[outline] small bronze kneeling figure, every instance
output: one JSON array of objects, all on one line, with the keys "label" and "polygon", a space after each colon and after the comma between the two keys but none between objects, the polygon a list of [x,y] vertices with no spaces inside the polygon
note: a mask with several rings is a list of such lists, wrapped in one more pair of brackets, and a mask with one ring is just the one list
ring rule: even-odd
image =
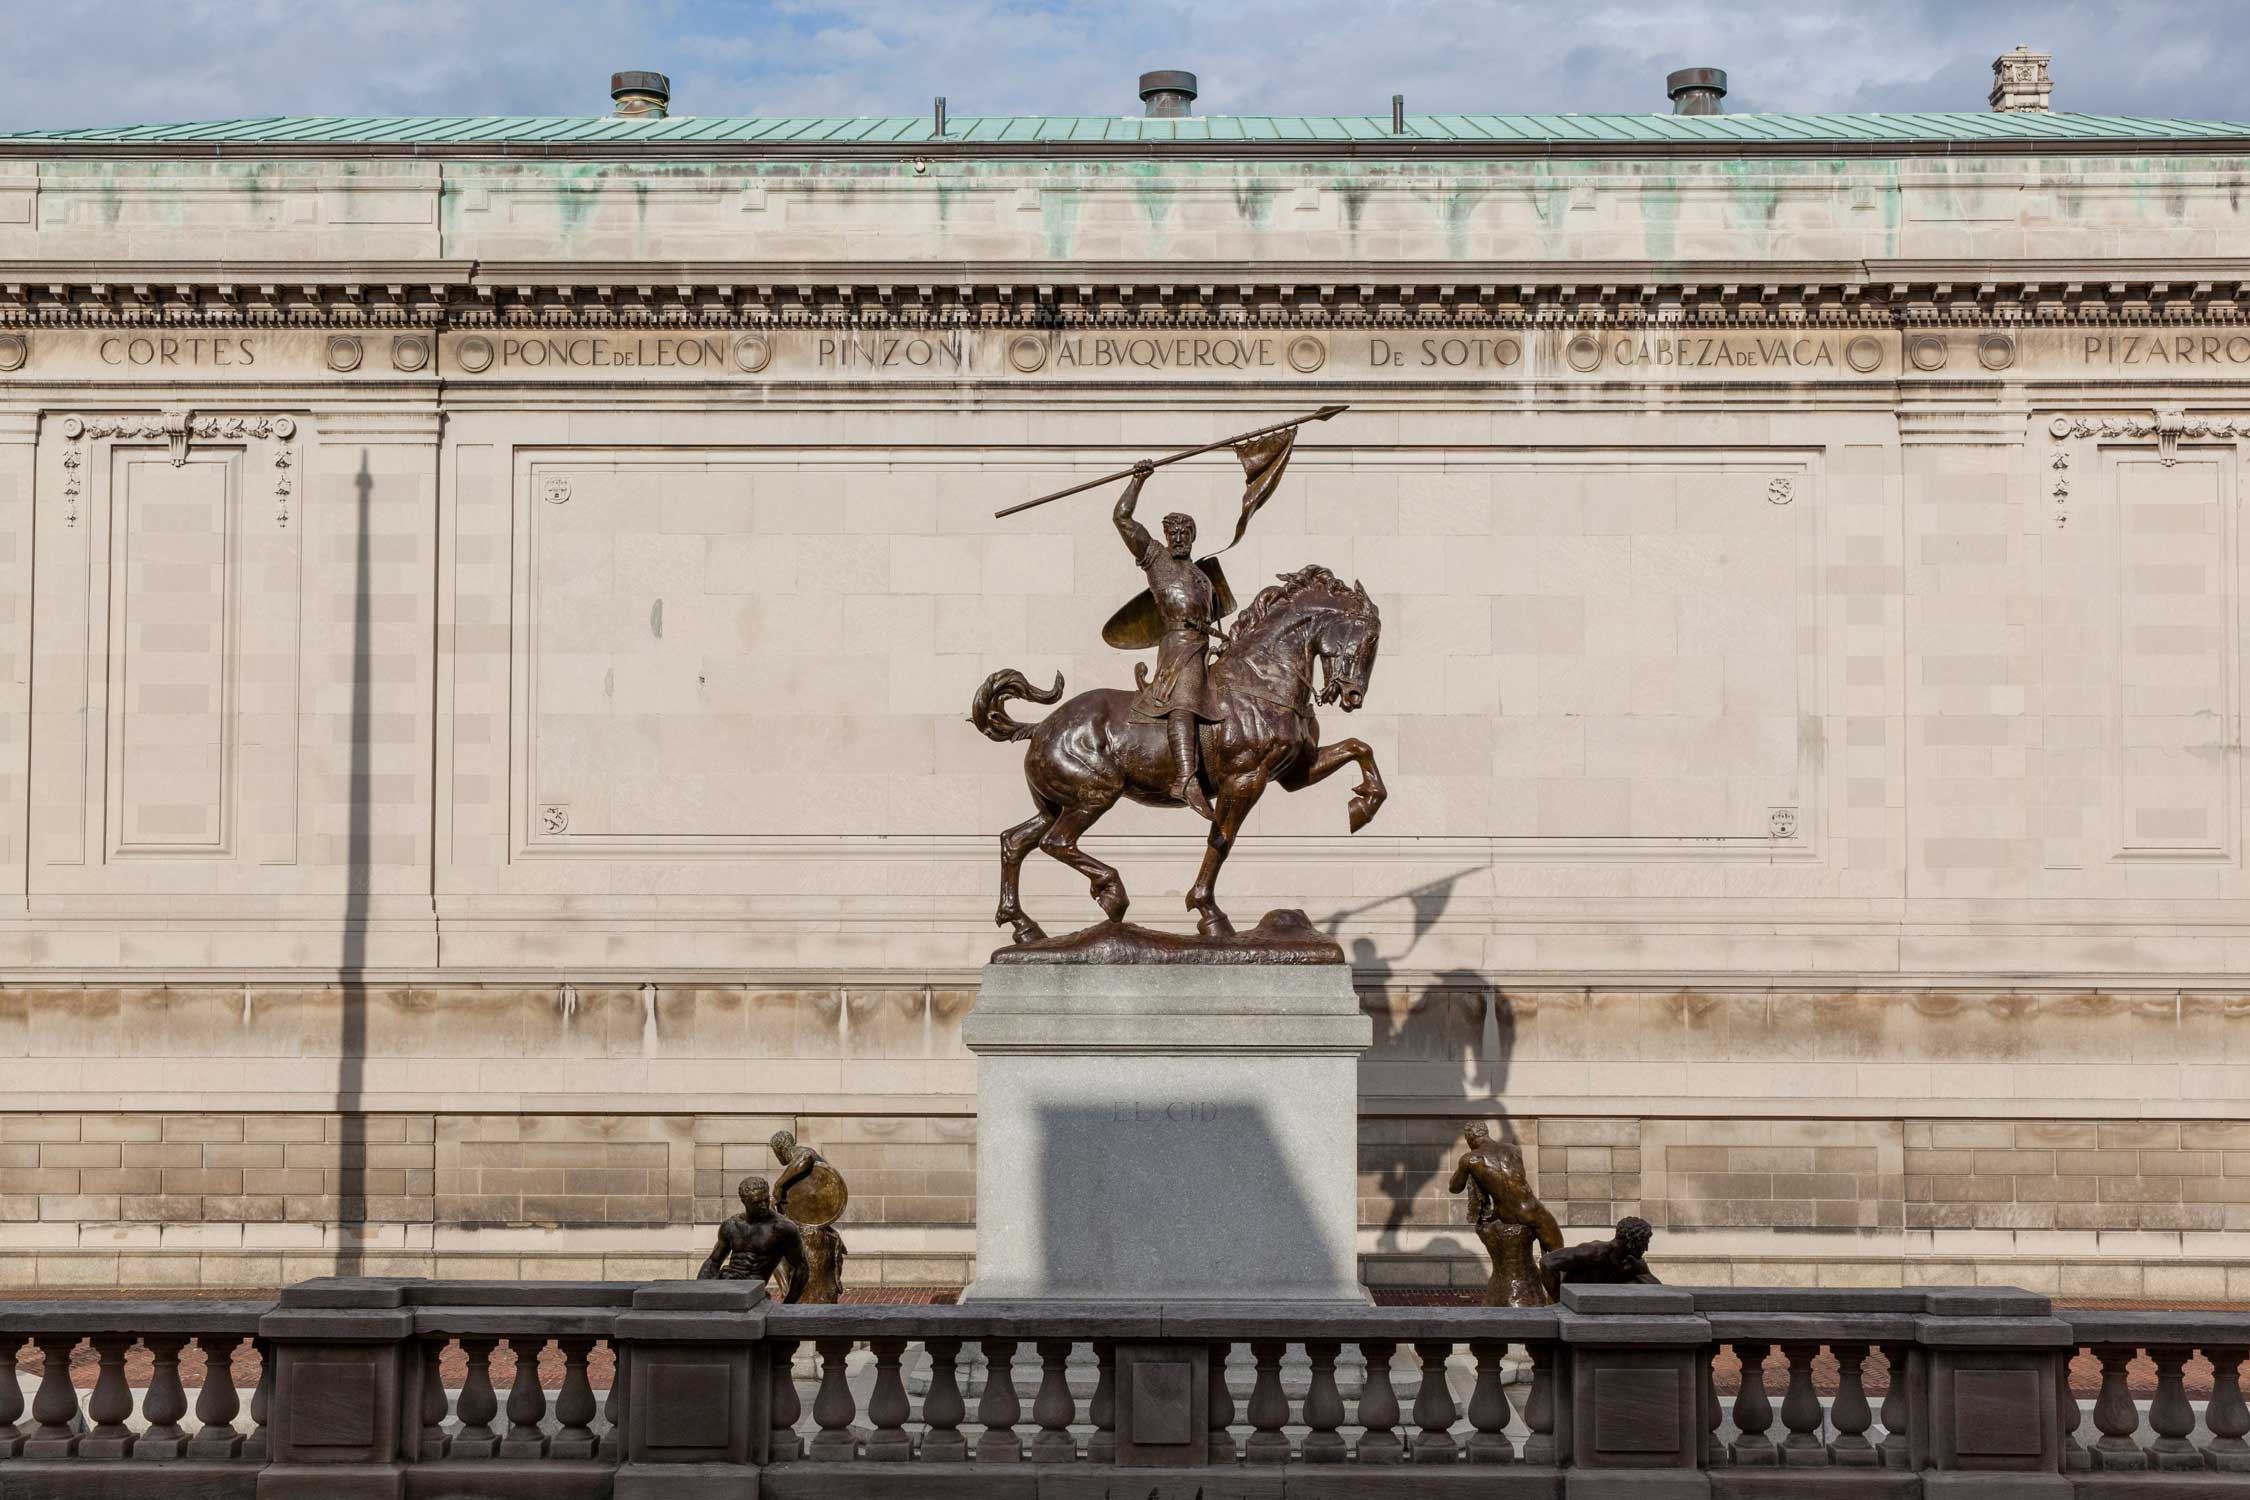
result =
[{"label": "small bronze kneeling figure", "polygon": [[1652,1225],[1636,1215],[1619,1219],[1613,1239],[1550,1250],[1541,1258],[1541,1270],[1548,1278],[1563,1285],[1661,1284],[1644,1259],[1653,1237]]},{"label": "small bronze kneeling figure", "polygon": [[697,1279],[767,1281],[778,1267],[787,1266],[785,1303],[801,1302],[810,1277],[803,1232],[797,1224],[773,1210],[769,1185],[762,1176],[743,1177],[737,1188],[744,1212],[726,1219],[719,1228],[715,1245],[698,1272]]}]

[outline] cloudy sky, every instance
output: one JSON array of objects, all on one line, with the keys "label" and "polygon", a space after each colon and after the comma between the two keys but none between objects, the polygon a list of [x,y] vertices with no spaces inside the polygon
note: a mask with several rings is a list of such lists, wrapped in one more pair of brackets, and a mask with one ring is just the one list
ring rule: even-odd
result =
[{"label": "cloudy sky", "polygon": [[1384,113],[1396,91],[1417,111],[1662,111],[1662,75],[1680,65],[1721,65],[1732,75],[1731,110],[1982,110],[1993,56],[2021,42],[2053,53],[2058,107],[2086,112],[2250,118],[2241,83],[2243,0],[1454,0],[637,0],[72,0],[67,28],[51,31],[52,0],[0,0],[15,45],[0,48],[0,130],[286,114],[599,113],[610,70],[643,66],[671,74],[677,112],[705,114],[921,113],[942,92],[955,113],[1137,113],[1132,81],[1142,68],[1188,67],[1202,77],[1202,108],[1215,113]]}]

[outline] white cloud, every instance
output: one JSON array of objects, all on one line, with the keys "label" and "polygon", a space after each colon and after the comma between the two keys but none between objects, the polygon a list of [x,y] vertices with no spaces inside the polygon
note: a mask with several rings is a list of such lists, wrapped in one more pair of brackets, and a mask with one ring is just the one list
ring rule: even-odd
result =
[{"label": "white cloud", "polygon": [[[392,0],[79,0],[72,8],[71,45],[17,46],[0,53],[0,128],[132,123],[270,114],[601,113],[612,69],[651,66],[673,75],[677,109],[695,113],[922,113],[942,93],[955,113],[1134,113],[1137,72],[1166,65],[1195,69],[1214,113],[1384,113],[1395,91],[1416,111],[1663,111],[1663,74],[1686,64],[1727,67],[1737,110],[1982,109],[1992,56],[2020,41],[2054,52],[2058,103],[2087,112],[2243,116],[2228,40],[2240,24],[2240,0],[2145,0],[2131,7],[2077,0],[1667,0],[1584,0],[1572,9],[1544,0],[1236,0],[1232,5],[1004,0]],[[34,0],[3,0],[19,40],[39,30]]]}]

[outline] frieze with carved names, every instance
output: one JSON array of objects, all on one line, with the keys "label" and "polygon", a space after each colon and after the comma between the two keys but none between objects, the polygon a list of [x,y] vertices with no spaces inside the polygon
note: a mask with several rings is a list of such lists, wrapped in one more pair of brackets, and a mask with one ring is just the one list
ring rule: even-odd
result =
[{"label": "frieze with carved names", "polygon": [[1585,326],[1562,322],[1278,325],[1097,323],[1041,327],[771,323],[758,326],[450,328],[378,333],[145,331],[40,328],[0,335],[0,385],[96,381],[115,384],[197,385],[294,380],[429,387],[440,381],[756,384],[800,381],[981,382],[1343,381],[1408,385],[1624,382],[1655,384],[2127,379],[2153,381],[2250,377],[2250,331],[2185,328],[2124,333],[2032,325],[1918,324],[1895,328],[1778,321]]}]

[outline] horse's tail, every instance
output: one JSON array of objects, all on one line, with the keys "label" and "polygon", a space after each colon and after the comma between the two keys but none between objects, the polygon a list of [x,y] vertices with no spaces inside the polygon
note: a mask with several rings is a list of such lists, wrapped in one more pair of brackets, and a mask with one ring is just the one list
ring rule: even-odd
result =
[{"label": "horse's tail", "polygon": [[1017,723],[1006,714],[1004,705],[1013,698],[1043,704],[1052,704],[1060,698],[1065,682],[1059,671],[1051,688],[1043,691],[1035,687],[1021,672],[1014,669],[1002,669],[990,675],[974,695],[968,721],[987,737],[997,742],[1005,743],[1027,738],[1037,727],[1037,723]]}]

